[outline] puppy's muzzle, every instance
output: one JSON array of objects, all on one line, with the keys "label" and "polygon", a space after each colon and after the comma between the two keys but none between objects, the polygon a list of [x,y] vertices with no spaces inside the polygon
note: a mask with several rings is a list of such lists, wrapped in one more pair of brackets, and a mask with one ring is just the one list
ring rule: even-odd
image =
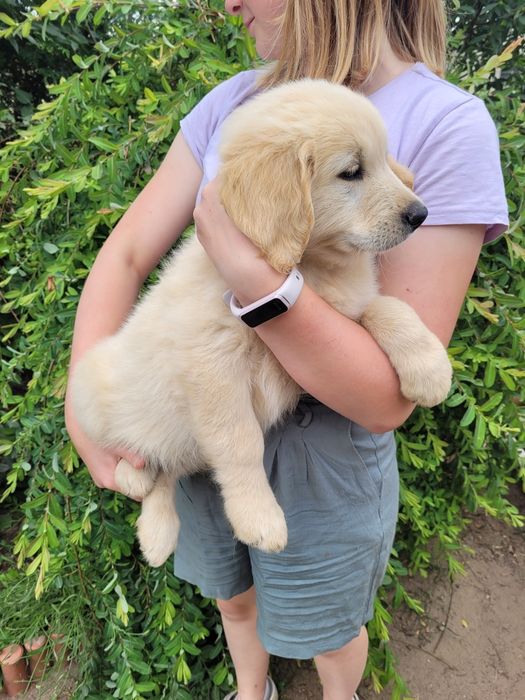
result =
[{"label": "puppy's muzzle", "polygon": [[420,202],[412,202],[401,215],[402,222],[410,229],[411,233],[420,226],[424,222],[428,215],[428,209]]}]

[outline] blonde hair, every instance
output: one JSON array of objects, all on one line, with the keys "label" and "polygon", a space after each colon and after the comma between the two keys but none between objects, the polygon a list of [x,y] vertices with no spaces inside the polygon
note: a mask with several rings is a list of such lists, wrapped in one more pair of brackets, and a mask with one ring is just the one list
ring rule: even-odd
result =
[{"label": "blonde hair", "polygon": [[259,83],[260,87],[266,88],[280,83],[305,77],[322,78],[354,88],[364,84],[379,63],[383,34],[387,37],[394,52],[400,59],[409,62],[422,61],[437,75],[444,75],[446,48],[446,12],[443,0],[287,0],[286,7],[280,22],[278,38],[280,49],[280,58],[269,67]]}]

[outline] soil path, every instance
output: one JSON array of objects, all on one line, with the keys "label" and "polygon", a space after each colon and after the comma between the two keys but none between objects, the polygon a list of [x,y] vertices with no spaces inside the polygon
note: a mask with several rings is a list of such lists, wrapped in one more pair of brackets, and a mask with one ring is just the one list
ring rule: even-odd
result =
[{"label": "soil path", "polygon": [[[464,543],[473,550],[472,554],[464,552],[459,556],[466,570],[466,576],[461,576],[451,583],[444,566],[435,567],[427,579],[410,579],[407,586],[410,592],[423,603],[426,612],[423,618],[408,610],[397,612],[392,630],[392,645],[399,662],[398,668],[411,690],[411,699],[420,700],[525,700],[525,529],[517,530],[484,515],[476,515],[464,535]],[[279,661],[275,665],[275,673],[284,688],[280,700],[321,700],[322,694],[313,668],[307,663]],[[390,700],[391,692],[385,690],[378,696],[365,683],[359,690],[360,700]],[[511,496],[521,513],[525,515],[525,496],[516,489]]]}]

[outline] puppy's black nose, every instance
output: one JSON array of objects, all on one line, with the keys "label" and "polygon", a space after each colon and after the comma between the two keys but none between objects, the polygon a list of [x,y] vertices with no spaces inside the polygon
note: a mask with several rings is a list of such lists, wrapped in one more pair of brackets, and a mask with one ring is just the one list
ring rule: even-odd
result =
[{"label": "puppy's black nose", "polygon": [[401,216],[404,222],[410,226],[413,231],[421,225],[425,220],[427,218],[428,212],[427,208],[422,204],[418,202],[413,202],[402,214]]}]

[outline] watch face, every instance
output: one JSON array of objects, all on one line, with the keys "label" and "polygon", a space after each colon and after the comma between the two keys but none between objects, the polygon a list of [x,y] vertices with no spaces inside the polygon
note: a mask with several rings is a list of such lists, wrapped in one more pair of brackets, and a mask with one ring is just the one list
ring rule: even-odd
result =
[{"label": "watch face", "polygon": [[255,327],[287,311],[288,307],[281,299],[275,298],[270,300],[253,310],[241,315],[242,321],[251,327]]}]

